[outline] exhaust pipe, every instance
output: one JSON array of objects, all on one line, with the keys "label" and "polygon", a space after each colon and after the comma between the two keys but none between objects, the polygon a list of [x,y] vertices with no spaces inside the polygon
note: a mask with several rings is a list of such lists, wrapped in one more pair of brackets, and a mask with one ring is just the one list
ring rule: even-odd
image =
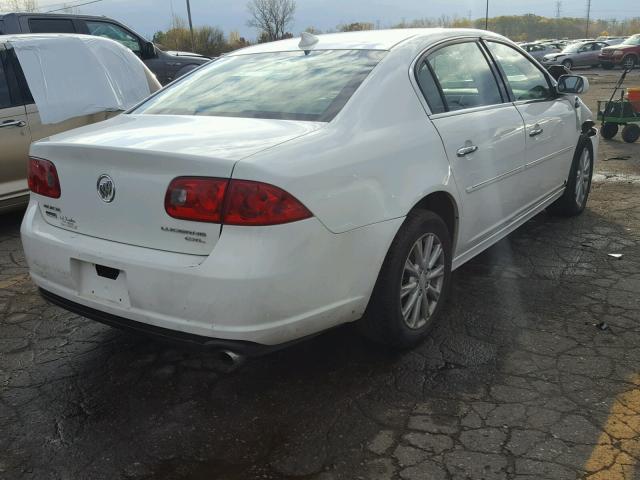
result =
[{"label": "exhaust pipe", "polygon": [[230,350],[221,350],[219,353],[219,357],[224,366],[230,371],[234,370],[240,367],[245,361],[246,357]]}]

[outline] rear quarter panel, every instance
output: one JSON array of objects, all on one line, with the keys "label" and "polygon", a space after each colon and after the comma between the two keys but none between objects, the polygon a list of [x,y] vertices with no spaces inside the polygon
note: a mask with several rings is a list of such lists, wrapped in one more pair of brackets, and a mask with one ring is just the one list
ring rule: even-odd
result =
[{"label": "rear quarter panel", "polygon": [[281,145],[238,162],[233,174],[234,178],[261,180],[274,184],[288,191],[304,203],[315,216],[332,232],[341,233],[367,225],[405,216],[425,196],[435,191],[445,191],[457,199],[458,195],[440,137],[427,115],[410,81],[409,70],[412,61],[419,52],[411,44],[391,51],[363,83],[337,117],[323,128],[308,135]]}]

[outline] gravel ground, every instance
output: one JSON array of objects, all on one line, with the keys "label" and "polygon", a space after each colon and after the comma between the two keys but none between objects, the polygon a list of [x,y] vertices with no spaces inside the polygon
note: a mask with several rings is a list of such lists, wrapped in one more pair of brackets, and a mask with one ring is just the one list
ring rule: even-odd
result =
[{"label": "gravel ground", "polygon": [[[219,479],[238,480],[302,478],[316,480],[356,479],[591,480],[640,479],[640,143],[628,146],[617,139],[603,144],[588,209],[579,219],[557,219],[543,213],[456,272],[447,312],[429,340],[413,351],[395,355],[365,343],[349,325],[283,351],[248,362],[238,370],[229,373],[211,353],[181,349],[114,330],[66,312],[43,301],[28,277],[19,237],[20,214],[5,216],[0,222],[0,479]],[[593,83],[587,102],[603,98],[619,73],[587,72]]]}]

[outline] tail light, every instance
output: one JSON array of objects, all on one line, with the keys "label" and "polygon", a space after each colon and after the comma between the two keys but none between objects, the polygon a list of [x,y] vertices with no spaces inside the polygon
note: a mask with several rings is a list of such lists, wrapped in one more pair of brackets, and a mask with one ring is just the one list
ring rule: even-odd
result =
[{"label": "tail light", "polygon": [[169,186],[165,198],[165,209],[170,216],[180,219],[205,222],[221,223],[223,202],[228,180],[200,177],[180,177],[173,180]]},{"label": "tail light", "polygon": [[54,164],[47,160],[35,158],[30,158],[28,166],[28,185],[30,190],[37,194],[53,198],[58,198],[62,195],[58,176],[56,168]]},{"label": "tail light", "polygon": [[169,186],[165,198],[165,208],[168,214],[175,218],[194,221],[221,223],[231,225],[262,226],[282,224],[310,218],[313,214],[294,197],[285,191],[275,186],[255,181],[197,177],[180,177],[173,180]]}]

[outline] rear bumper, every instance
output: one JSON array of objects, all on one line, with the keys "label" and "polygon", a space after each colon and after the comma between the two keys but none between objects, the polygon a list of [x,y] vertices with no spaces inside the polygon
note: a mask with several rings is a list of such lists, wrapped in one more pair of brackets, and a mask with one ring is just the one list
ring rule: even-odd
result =
[{"label": "rear bumper", "polygon": [[184,345],[216,350],[227,350],[247,356],[257,356],[267,354],[286,346],[287,344],[272,346],[263,345],[251,342],[217,339],[169,329],[131,320],[88,307],[59,296],[40,288],[41,296],[51,303],[84,317],[112,327],[150,336],[161,340]]},{"label": "rear bumper", "polygon": [[[93,318],[100,312],[100,322],[115,324],[114,317],[146,326],[151,329],[163,329],[221,341],[231,340],[272,346],[292,341],[362,317],[386,252],[403,219],[398,219],[361,228],[342,234],[332,234],[316,218],[274,227],[226,227],[210,256],[198,256],[160,251],[90,237],[55,227],[44,221],[36,200],[32,199],[24,218],[21,231],[24,248],[32,279],[43,290],[67,302],[67,308]],[[97,276],[95,264],[121,271],[116,281]]]}]

